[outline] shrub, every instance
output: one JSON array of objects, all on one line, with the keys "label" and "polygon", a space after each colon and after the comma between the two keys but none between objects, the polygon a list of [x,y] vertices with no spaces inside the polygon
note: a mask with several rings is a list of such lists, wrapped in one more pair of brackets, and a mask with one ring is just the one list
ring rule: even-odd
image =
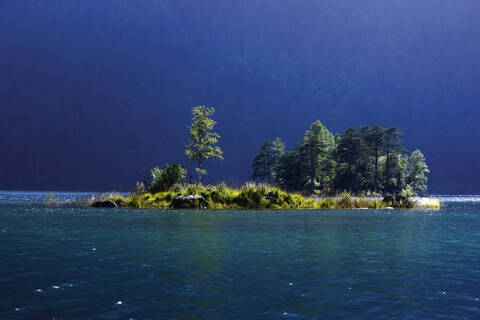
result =
[{"label": "shrub", "polygon": [[186,176],[186,171],[179,163],[174,162],[172,163],[168,163],[161,169],[155,167],[151,172],[152,179],[149,186],[148,191],[152,193],[164,192],[169,190],[177,184],[182,182],[182,181]]},{"label": "shrub", "polygon": [[321,207],[323,209],[334,209],[335,207],[335,203],[332,198],[326,198],[323,202],[322,200]]},{"label": "shrub", "polygon": [[410,186],[408,186],[402,190],[396,197],[395,200],[394,205],[396,208],[400,208],[407,209],[414,208],[415,204],[415,200],[414,198],[416,195]]},{"label": "shrub", "polygon": [[354,201],[354,207],[357,208],[371,208],[372,206],[372,201],[364,198],[355,198]]},{"label": "shrub", "polygon": [[[179,195],[201,195],[207,200],[209,209],[254,209],[258,210],[265,209],[340,209],[369,208],[373,209],[384,208],[392,205],[397,208],[411,208],[415,206],[414,199],[415,193],[409,188],[404,189],[399,195],[386,195],[384,200],[371,199],[363,197],[353,197],[347,192],[340,194],[335,200],[331,198],[320,200],[313,197],[307,198],[300,194],[287,192],[279,188],[263,184],[248,183],[239,188],[230,187],[223,184],[205,186],[201,184],[188,185],[177,183],[168,190],[155,193],[148,192],[142,193],[132,193],[128,198],[120,195],[103,195],[101,199],[107,198],[117,203],[120,207],[143,208],[172,208],[172,202]],[[439,208],[441,204],[437,201],[417,206],[428,208]]]},{"label": "shrub", "polygon": [[337,208],[342,209],[354,208],[354,201],[351,196],[350,193],[346,192],[343,192],[338,198],[335,203]]},{"label": "shrub", "polygon": [[441,208],[441,204],[439,200],[434,198],[419,198],[416,203],[416,206],[417,208],[434,210],[438,210]]},{"label": "shrub", "polygon": [[144,194],[146,191],[145,183],[144,182],[140,182],[138,181],[137,180],[135,189],[134,193],[137,194]]}]

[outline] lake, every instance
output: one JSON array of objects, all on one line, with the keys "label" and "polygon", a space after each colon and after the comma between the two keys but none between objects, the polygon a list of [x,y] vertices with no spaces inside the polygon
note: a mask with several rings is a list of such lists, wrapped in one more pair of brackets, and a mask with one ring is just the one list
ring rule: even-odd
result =
[{"label": "lake", "polygon": [[[46,207],[41,203],[48,193],[0,192],[0,286],[2,293],[0,313],[2,319],[393,319],[480,319],[480,203],[478,197],[443,197],[447,207],[439,211],[352,210],[322,211],[179,211]],[[59,197],[67,198],[82,197],[87,194],[59,193]]]}]

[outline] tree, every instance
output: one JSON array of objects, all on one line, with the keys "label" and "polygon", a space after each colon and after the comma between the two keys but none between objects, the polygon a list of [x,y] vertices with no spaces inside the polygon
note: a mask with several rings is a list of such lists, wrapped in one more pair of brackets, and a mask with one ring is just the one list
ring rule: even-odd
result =
[{"label": "tree", "polygon": [[334,165],[332,156],[332,152],[335,141],[333,136],[323,124],[318,120],[316,120],[305,133],[304,137],[298,148],[299,154],[307,169],[305,174],[310,186],[310,193],[314,191],[316,185],[320,185],[324,187],[333,179],[333,171]]},{"label": "tree", "polygon": [[284,154],[285,146],[280,138],[276,138],[273,142],[269,141],[265,141],[260,148],[259,153],[255,157],[252,166],[254,171],[252,177],[254,179],[258,179],[262,180],[267,181],[271,184],[273,179],[275,179],[280,157]]},{"label": "tree", "polygon": [[364,138],[363,132],[352,128],[348,128],[347,130],[338,136],[335,157],[337,164],[337,170],[335,184],[337,190],[345,190],[357,192],[361,190],[368,189],[369,185],[371,168],[369,166],[369,151]]},{"label": "tree", "polygon": [[161,170],[158,166],[151,170],[151,182],[150,180],[148,191],[152,193],[162,192],[167,191],[176,184],[181,182],[186,176],[186,169],[179,164],[175,162],[171,163],[167,163]]},{"label": "tree", "polygon": [[417,149],[418,150],[413,151],[409,158],[406,173],[406,182],[413,190],[415,192],[419,194],[423,194],[427,191],[427,187],[429,170],[427,165],[425,161],[425,157],[421,151]]},{"label": "tree", "polygon": [[185,155],[190,159],[197,161],[198,166],[196,169],[198,176],[198,180],[200,183],[202,175],[206,175],[207,171],[202,166],[204,161],[210,159],[218,159],[223,160],[223,152],[220,147],[216,145],[220,137],[218,133],[213,132],[213,128],[217,124],[211,117],[216,112],[214,108],[203,106],[192,107],[192,122],[189,127],[190,139],[186,146]]},{"label": "tree", "polygon": [[306,185],[306,180],[304,174],[305,171],[300,158],[297,145],[293,151],[287,152],[280,158],[277,170],[277,175],[276,179],[278,184],[288,191],[300,191],[304,189]]},{"label": "tree", "polygon": [[408,163],[408,156],[401,153],[396,152],[391,154],[386,163],[384,164],[389,164],[389,173],[390,177],[387,185],[388,189],[386,191],[391,193],[398,194],[406,187],[406,175]]},{"label": "tree", "polygon": [[374,172],[373,187],[376,192],[379,188],[379,159],[381,155],[382,155],[386,145],[386,129],[380,125],[376,124],[375,126],[366,130],[365,140],[374,159]]},{"label": "tree", "polygon": [[[415,152],[409,160],[408,151],[403,147],[401,139],[403,135],[394,127],[387,129],[377,124],[373,127],[363,126],[358,130],[351,128],[334,137],[323,125],[320,121],[315,121],[310,127],[295,148],[281,156],[275,169],[277,182],[287,190],[298,191],[312,191],[319,186],[328,191],[342,191],[346,190],[357,193],[375,190],[392,195],[398,196],[401,190],[409,186],[415,190],[426,190],[426,176],[429,170],[419,150]],[[268,178],[270,166],[264,165],[269,159],[267,150],[272,147],[272,143],[267,141],[262,147],[254,165],[258,167],[254,176]],[[329,187],[333,184],[333,190]]]},{"label": "tree", "polygon": [[385,130],[385,150],[386,154],[385,173],[385,191],[390,192],[401,191],[396,186],[393,179],[396,178],[391,174],[395,170],[395,166],[398,164],[397,157],[398,155],[408,151],[400,144],[402,143],[401,138],[403,135],[403,133],[399,132],[396,127],[392,127]]}]

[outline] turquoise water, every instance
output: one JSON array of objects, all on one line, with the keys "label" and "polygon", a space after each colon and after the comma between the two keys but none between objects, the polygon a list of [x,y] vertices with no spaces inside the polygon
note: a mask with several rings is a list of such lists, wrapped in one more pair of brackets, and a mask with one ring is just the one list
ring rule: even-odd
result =
[{"label": "turquoise water", "polygon": [[[365,210],[345,211],[229,211],[215,212],[72,208],[49,208],[41,205],[45,193],[0,193],[0,286],[2,293],[0,312],[2,319],[390,319],[480,319],[480,207],[475,200],[453,200],[446,208],[438,212],[420,211]],[[86,195],[64,194],[65,198]]]}]

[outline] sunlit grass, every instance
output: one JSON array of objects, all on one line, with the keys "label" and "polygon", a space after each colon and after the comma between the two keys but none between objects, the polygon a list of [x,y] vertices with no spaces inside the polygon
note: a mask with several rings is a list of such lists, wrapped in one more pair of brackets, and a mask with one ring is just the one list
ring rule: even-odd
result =
[{"label": "sunlit grass", "polygon": [[415,206],[417,208],[422,209],[437,210],[441,208],[441,204],[440,200],[435,198],[430,198],[420,197],[416,199]]},{"label": "sunlit grass", "polygon": [[[173,207],[172,202],[177,196],[200,195],[208,202],[207,208],[212,210],[233,209],[244,209],[263,210],[267,209],[280,210],[303,209],[381,209],[391,205],[380,200],[361,197],[354,197],[345,192],[338,196],[336,199],[330,198],[321,199],[312,197],[306,197],[301,194],[287,192],[277,187],[264,184],[260,184],[248,183],[238,188],[229,187],[223,183],[221,184],[204,186],[200,184],[190,185],[176,185],[169,191],[152,194],[151,193],[133,194],[127,197],[119,196],[113,196],[108,199],[114,201],[121,207],[138,208],[157,208],[168,209]],[[425,199],[417,203],[416,207],[424,209],[440,209],[440,202],[436,199],[420,198]]]}]

